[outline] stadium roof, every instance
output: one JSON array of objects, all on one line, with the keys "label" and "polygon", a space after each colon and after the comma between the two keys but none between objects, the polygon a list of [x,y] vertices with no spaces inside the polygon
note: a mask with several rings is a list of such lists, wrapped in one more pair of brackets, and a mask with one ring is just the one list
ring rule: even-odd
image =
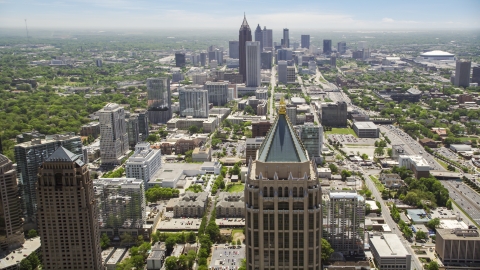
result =
[{"label": "stadium roof", "polygon": [[454,54],[449,53],[444,51],[437,50],[433,50],[433,51],[426,52],[421,54],[420,56],[426,57],[439,56],[444,56],[442,57],[449,56],[454,57]]}]

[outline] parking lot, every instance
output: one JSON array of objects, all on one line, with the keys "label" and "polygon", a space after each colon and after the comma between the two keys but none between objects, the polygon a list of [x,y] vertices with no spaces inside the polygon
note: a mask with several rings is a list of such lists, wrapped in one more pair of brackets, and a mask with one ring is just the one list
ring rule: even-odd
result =
[{"label": "parking lot", "polygon": [[242,261],[245,257],[245,245],[237,246],[233,246],[226,244],[213,245],[212,258],[209,269],[216,270],[222,270],[226,269],[230,270],[234,270],[238,269]]}]

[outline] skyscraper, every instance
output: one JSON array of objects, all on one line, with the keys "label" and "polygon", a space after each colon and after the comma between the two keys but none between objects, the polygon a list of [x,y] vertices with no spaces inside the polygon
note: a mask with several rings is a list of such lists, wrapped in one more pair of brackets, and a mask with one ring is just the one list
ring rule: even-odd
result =
[{"label": "skyscraper", "polygon": [[279,60],[278,63],[277,72],[278,70],[278,82],[280,83],[287,84],[287,61],[283,60]]},{"label": "skyscraper", "polygon": [[46,136],[45,139],[36,138],[16,145],[14,148],[15,159],[17,163],[17,174],[19,181],[20,192],[22,199],[22,208],[27,226],[36,222],[37,200],[35,189],[35,186],[37,182],[37,174],[39,166],[60,146],[64,147],[75,154],[80,155],[82,154],[82,145],[81,138],[73,134]]},{"label": "skyscraper", "polygon": [[93,182],[90,176],[87,164],[83,163],[79,156],[69,151],[63,147],[59,147],[39,168],[37,185],[38,211],[37,219],[39,234],[41,238],[42,260],[43,269],[87,269],[98,270],[103,269],[100,245],[100,238],[97,207],[94,196]]},{"label": "skyscraper", "polygon": [[456,62],[456,66],[454,84],[455,86],[468,87],[469,87],[470,79],[471,61],[467,60],[457,60]]},{"label": "skyscraper", "polygon": [[332,51],[332,40],[324,39],[323,42],[323,53],[327,55],[330,55]]},{"label": "skyscraper", "polygon": [[472,82],[474,83],[478,83],[480,86],[480,66],[476,66],[478,67],[473,67],[472,70]]},{"label": "skyscraper", "polygon": [[264,69],[271,69],[272,67],[272,52],[268,51],[266,51],[261,53],[261,68]]},{"label": "skyscraper", "polygon": [[207,81],[204,86],[204,87],[208,92],[208,98],[209,102],[213,104],[215,106],[222,106],[226,104],[227,103],[228,91],[228,83],[227,81],[219,82],[215,82]]},{"label": "skyscraper", "polygon": [[128,137],[128,141],[129,147],[133,149],[138,142],[142,140],[140,139],[139,122],[139,118],[138,114],[132,114],[128,113],[126,119]]},{"label": "skyscraper", "polygon": [[251,30],[246,19],[246,17],[244,14],[244,19],[240,28],[239,33],[239,64],[240,68],[239,69],[239,73],[243,76],[243,80],[245,83],[246,79],[246,42],[248,41],[252,41],[252,37]]},{"label": "skyscraper", "polygon": [[172,118],[171,101],[170,81],[168,77],[162,77],[158,78],[151,78],[147,79],[147,105],[149,114],[148,115],[150,122],[156,124],[161,123],[165,123]]},{"label": "skyscraper", "polygon": [[136,109],[135,111],[138,115],[139,128],[139,132],[141,135],[140,141],[144,141],[149,135],[148,116],[148,111],[147,111],[143,109]]},{"label": "skyscraper", "polygon": [[229,57],[231,58],[238,59],[239,57],[239,41],[229,41]]},{"label": "skyscraper", "polygon": [[265,26],[262,32],[263,36],[263,48],[267,48],[272,49],[273,47],[273,33],[272,29],[267,29],[266,26]]},{"label": "skyscraper", "polygon": [[246,44],[246,87],[259,87],[261,83],[261,69],[260,46],[261,48],[260,42],[256,41],[247,41]]},{"label": "skyscraper", "polygon": [[177,52],[179,53],[175,53],[175,59],[176,67],[184,67],[186,62],[185,55],[185,53]]},{"label": "skyscraper", "polygon": [[300,127],[300,138],[311,159],[315,157],[321,156],[322,147],[323,143],[323,126],[309,122],[308,122],[301,126]]},{"label": "skyscraper", "polygon": [[288,48],[290,47],[289,34],[289,29],[285,28],[284,27],[283,32],[282,47],[284,48]]},{"label": "skyscraper", "polygon": [[309,50],[310,46],[310,35],[301,35],[301,47],[304,48],[308,48]]},{"label": "skyscraper", "polygon": [[340,54],[344,54],[346,51],[346,42],[344,41],[340,41],[342,42],[338,42],[337,46],[337,50]]},{"label": "skyscraper", "polygon": [[258,24],[256,29],[255,32],[255,41],[258,41],[260,44],[260,52],[263,52],[263,46],[264,48],[263,41],[263,32],[259,24]]},{"label": "skyscraper", "polygon": [[257,160],[249,162],[245,188],[246,222],[245,236],[246,244],[246,257],[247,269],[251,270],[258,269],[321,269],[322,212],[322,192],[316,176],[316,164],[310,160],[300,140],[297,136],[286,114],[285,104],[282,99],[277,117],[258,151]]},{"label": "skyscraper", "polygon": [[125,113],[124,108],[114,103],[109,103],[104,108],[99,111],[100,133],[100,152],[102,164],[120,164],[122,159],[128,150],[128,141],[127,124],[125,120]]},{"label": "skyscraper", "polygon": [[204,52],[201,52],[200,55],[200,64],[203,68],[206,64],[207,60],[207,54],[204,50]]},{"label": "skyscraper", "polygon": [[19,248],[25,241],[23,230],[23,217],[21,209],[21,201],[18,195],[18,188],[16,176],[16,172],[13,168],[13,164],[8,158],[1,154],[0,155],[0,221],[1,219],[0,226],[0,248],[4,250]]},{"label": "skyscraper", "polygon": [[203,118],[208,118],[209,112],[209,106],[208,91],[201,89],[191,89],[179,88],[179,94],[180,116],[189,116]]}]

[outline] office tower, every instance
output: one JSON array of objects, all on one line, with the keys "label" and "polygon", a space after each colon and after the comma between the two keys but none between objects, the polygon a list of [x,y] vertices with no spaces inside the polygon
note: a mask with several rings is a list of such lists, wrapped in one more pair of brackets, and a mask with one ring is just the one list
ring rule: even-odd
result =
[{"label": "office tower", "polygon": [[161,151],[158,149],[152,149],[149,142],[143,142],[136,145],[134,154],[126,161],[125,168],[126,176],[127,178],[142,179],[144,182],[144,187],[146,187],[148,182],[155,174],[161,167]]},{"label": "office tower", "polygon": [[456,66],[454,84],[455,86],[468,87],[469,87],[470,81],[470,77],[471,61],[465,60],[457,60],[456,62]]},{"label": "office tower", "polygon": [[268,51],[269,52],[262,52],[261,55],[261,69],[271,69],[272,67],[272,52]]},{"label": "office tower", "polygon": [[308,48],[309,50],[310,46],[310,35],[301,35],[301,47],[304,48]]},{"label": "office tower", "polygon": [[246,257],[247,269],[321,269],[322,213],[321,209],[322,199],[322,192],[316,174],[316,163],[310,160],[300,140],[296,134],[286,114],[285,104],[282,99],[276,119],[258,151],[257,160],[249,162],[245,188],[245,208],[246,218],[245,225]]},{"label": "office tower", "polygon": [[293,84],[296,80],[295,66],[294,68],[294,66],[288,66],[287,69],[287,83],[292,82]]},{"label": "office tower", "polygon": [[314,125],[314,123],[308,122],[301,126],[300,127],[299,132],[299,136],[310,158],[321,156],[322,147],[323,143],[323,127],[320,125]]},{"label": "office tower", "polygon": [[247,41],[246,44],[246,87],[259,87],[261,83],[261,70],[260,47],[260,42],[256,41]]},{"label": "office tower", "polygon": [[133,149],[138,142],[142,140],[140,140],[139,121],[138,116],[137,114],[129,114],[126,118],[127,131],[128,137],[128,141],[129,147]]},{"label": "office tower", "polygon": [[330,191],[329,193],[323,195],[323,223],[324,227],[323,236],[331,245],[334,250],[345,254],[359,254],[364,251],[365,228],[365,199],[354,191]]},{"label": "office tower", "polygon": [[341,54],[347,53],[346,52],[346,42],[344,41],[340,41],[342,42],[338,42],[337,47],[337,51]]},{"label": "office tower", "polygon": [[289,29],[285,28],[284,27],[283,32],[282,47],[285,48],[289,48],[290,46],[289,33]]},{"label": "office tower", "polygon": [[240,68],[239,69],[239,73],[242,74],[244,83],[246,80],[246,42],[248,41],[252,41],[252,37],[251,30],[246,19],[246,18],[244,14],[244,19],[240,28],[239,33],[239,64]]},{"label": "office tower", "polygon": [[83,163],[79,156],[61,146],[43,162],[38,171],[37,193],[38,201],[38,210],[37,221],[41,241],[42,261],[43,269],[91,269],[98,270],[103,269],[100,245],[100,236],[97,205],[94,195],[93,182],[90,176],[87,164]]},{"label": "office tower", "polygon": [[208,61],[209,63],[215,60],[216,62],[217,58],[216,60],[216,55],[215,51],[208,51]]},{"label": "office tower", "polygon": [[205,52],[201,52],[200,55],[200,64],[203,68],[206,64],[207,58],[207,53]]},{"label": "office tower", "polygon": [[332,67],[336,67],[336,61],[337,59],[335,54],[332,54],[330,57],[330,66]]},{"label": "office tower", "polygon": [[359,41],[357,44],[357,50],[362,50],[370,48],[368,46],[368,42],[366,41]]},{"label": "office tower", "polygon": [[277,51],[277,61],[282,60],[289,61],[293,59],[293,54],[292,50],[288,49],[280,49],[278,50]]},{"label": "office tower", "polygon": [[263,36],[263,48],[269,48],[270,50],[273,49],[273,33],[272,29],[267,29],[266,26],[265,26],[262,32]]},{"label": "office tower", "polygon": [[0,233],[0,248],[3,250],[11,250],[20,247],[25,241],[23,230],[23,217],[21,209],[21,200],[18,194],[18,188],[16,175],[17,175],[12,163],[8,158],[1,154],[0,155],[0,212]]},{"label": "office tower", "polygon": [[209,99],[207,90],[199,89],[191,89],[179,88],[179,95],[180,115],[184,117],[189,116],[201,118],[208,118],[209,112]]},{"label": "office tower", "polygon": [[185,53],[177,52],[179,53],[175,53],[175,61],[176,67],[184,67],[186,62],[185,55]]},{"label": "office tower", "polygon": [[287,61],[283,60],[279,60],[278,63],[277,71],[278,73],[278,82],[280,83],[287,84]]},{"label": "office tower", "polygon": [[124,108],[114,103],[109,103],[104,108],[99,111],[100,133],[100,152],[102,164],[120,164],[122,159],[128,150],[128,136],[125,118],[125,113]]},{"label": "office tower", "polygon": [[82,142],[80,137],[72,133],[70,134],[47,136],[43,139],[37,138],[16,145],[14,148],[15,159],[17,163],[17,174],[19,181],[20,192],[22,199],[22,208],[26,225],[31,225],[35,226],[36,219],[35,215],[37,210],[37,199],[35,191],[35,187],[37,180],[37,174],[39,166],[60,146],[64,147],[75,154],[80,155],[82,154]]},{"label": "office tower", "polygon": [[199,55],[195,54],[191,54],[193,55],[190,55],[190,60],[192,65],[194,66],[198,66],[199,60]]},{"label": "office tower", "polygon": [[158,78],[151,78],[147,79],[147,105],[149,114],[148,115],[149,121],[154,124],[165,123],[172,118],[171,102],[171,98],[170,81],[168,77],[162,77]]},{"label": "office tower", "polygon": [[146,220],[146,203],[144,187],[144,181],[133,178],[101,178],[93,181],[94,193],[94,198],[98,207],[98,219],[96,220],[100,228],[99,234],[106,233],[111,239],[118,238],[124,233],[128,233],[132,235],[136,238],[137,235],[143,235],[144,227]]},{"label": "office tower", "polygon": [[258,23],[256,30],[255,31],[255,41],[259,42],[260,44],[260,52],[263,52],[263,46],[264,48],[263,41],[263,32],[261,28]]},{"label": "office tower", "polygon": [[102,67],[102,59],[96,59],[95,62],[97,67]]},{"label": "office tower", "polygon": [[215,82],[207,81],[204,86],[204,89],[208,91],[208,101],[214,105],[212,106],[222,106],[226,104],[227,103],[228,91],[228,82],[225,81],[221,82]]},{"label": "office tower", "polygon": [[217,49],[215,51],[215,57],[217,61],[218,65],[223,65],[223,50]]},{"label": "office tower", "polygon": [[231,58],[238,59],[239,57],[239,41],[229,41],[229,57]]},{"label": "office tower", "polygon": [[478,83],[480,86],[480,66],[476,66],[478,67],[473,67],[472,70],[472,83]]},{"label": "office tower", "polygon": [[332,40],[330,40],[324,39],[323,42],[323,53],[327,55],[330,55],[332,51]]},{"label": "office tower", "polygon": [[138,116],[139,129],[140,137],[140,141],[145,141],[145,140],[149,135],[149,128],[148,115],[148,111],[143,109],[136,109],[135,112]]},{"label": "office tower", "polygon": [[343,127],[347,125],[347,105],[345,101],[340,101],[335,103],[331,102],[332,103],[321,103],[321,123],[323,126],[336,127]]},{"label": "office tower", "polygon": [[293,45],[293,49],[295,52],[300,45],[300,43],[295,41],[291,44]]}]

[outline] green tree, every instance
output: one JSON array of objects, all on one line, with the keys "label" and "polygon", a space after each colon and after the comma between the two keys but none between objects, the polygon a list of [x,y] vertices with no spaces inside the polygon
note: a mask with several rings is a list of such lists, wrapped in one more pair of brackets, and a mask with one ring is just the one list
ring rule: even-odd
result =
[{"label": "green tree", "polygon": [[101,236],[100,242],[102,250],[103,249],[107,249],[110,245],[110,239],[106,233],[103,233]]},{"label": "green tree", "polygon": [[197,126],[193,125],[189,127],[188,130],[190,134],[194,134],[199,132],[199,128]]},{"label": "green tree", "polygon": [[430,228],[431,230],[435,230],[436,227],[440,225],[440,220],[439,218],[435,218],[430,220],[429,220],[426,225],[426,227]]},{"label": "green tree", "polygon": [[125,232],[120,236],[121,242],[120,244],[123,246],[129,246],[133,244],[134,243],[134,239],[132,235],[128,233]]},{"label": "green tree", "polygon": [[333,174],[338,173],[338,168],[335,164],[331,163],[330,165],[329,163],[329,167],[331,171]]},{"label": "green tree", "polygon": [[330,244],[326,239],[322,238],[321,247],[321,257],[322,263],[327,263],[331,255],[334,251]]},{"label": "green tree", "polygon": [[21,260],[19,269],[22,270],[32,270],[33,268],[32,264],[31,263],[28,258],[24,258],[26,259]]},{"label": "green tree", "polygon": [[251,115],[255,115],[255,112],[253,108],[249,105],[247,105],[246,107],[245,105],[244,111],[245,113]]},{"label": "green tree", "polygon": [[367,160],[368,160],[368,155],[364,153],[361,155],[361,157],[364,161]]},{"label": "green tree", "polygon": [[428,265],[426,269],[429,270],[439,270],[439,266],[437,262],[435,261],[431,261]]},{"label": "green tree", "polygon": [[344,179],[344,181],[353,174],[349,171],[347,170],[342,170],[341,175],[343,181]]},{"label": "green tree", "polygon": [[33,229],[29,230],[27,234],[27,238],[33,238],[38,236],[37,231]]},{"label": "green tree", "polygon": [[170,256],[166,258],[165,262],[165,266],[166,270],[176,270],[177,268],[177,262],[178,258],[174,256]]},{"label": "green tree", "polygon": [[418,230],[415,235],[415,238],[416,240],[427,239],[427,235],[424,231]]},{"label": "green tree", "polygon": [[146,139],[147,142],[154,143],[158,141],[159,137],[157,134],[153,133],[151,134],[149,134],[149,135]]}]

